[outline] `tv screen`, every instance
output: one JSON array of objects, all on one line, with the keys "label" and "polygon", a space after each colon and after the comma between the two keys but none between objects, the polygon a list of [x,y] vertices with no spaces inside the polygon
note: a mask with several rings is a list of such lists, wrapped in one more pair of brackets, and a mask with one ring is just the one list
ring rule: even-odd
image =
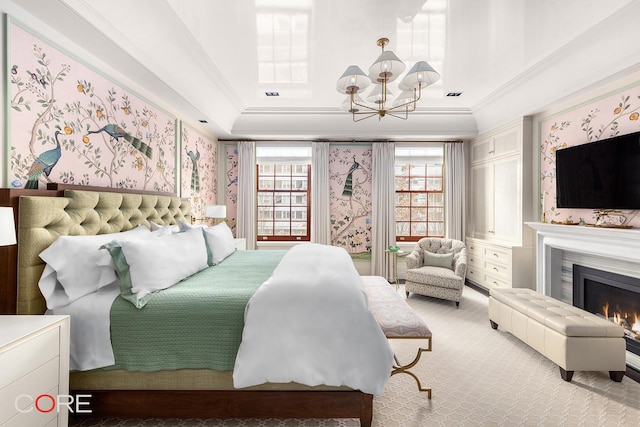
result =
[{"label": "tv screen", "polygon": [[611,209],[640,209],[640,132],[634,133],[567,148],[556,151],[556,200],[558,208]]}]

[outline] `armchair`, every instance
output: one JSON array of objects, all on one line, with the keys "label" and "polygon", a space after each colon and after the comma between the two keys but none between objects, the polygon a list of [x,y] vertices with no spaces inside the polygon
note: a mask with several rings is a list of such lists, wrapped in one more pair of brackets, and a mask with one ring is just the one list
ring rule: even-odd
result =
[{"label": "armchair", "polygon": [[465,243],[458,240],[438,238],[424,238],[419,240],[413,251],[406,257],[407,277],[405,284],[406,297],[411,292],[422,295],[453,301],[459,307],[466,275],[467,260]]}]

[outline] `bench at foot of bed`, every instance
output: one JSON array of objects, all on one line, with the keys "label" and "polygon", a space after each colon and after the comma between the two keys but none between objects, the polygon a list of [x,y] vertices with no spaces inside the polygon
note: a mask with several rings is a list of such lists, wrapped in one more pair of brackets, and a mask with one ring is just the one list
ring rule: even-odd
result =
[{"label": "bench at foot of bed", "polygon": [[370,309],[385,335],[389,339],[410,339],[426,341],[426,346],[420,346],[414,359],[409,363],[402,365],[394,354],[395,363],[392,370],[391,375],[403,373],[412,376],[417,383],[419,391],[427,393],[427,397],[431,399],[432,389],[423,387],[418,377],[411,370],[419,361],[423,353],[432,350],[432,334],[430,330],[422,319],[383,277],[379,276],[362,276],[363,284],[368,297]]}]

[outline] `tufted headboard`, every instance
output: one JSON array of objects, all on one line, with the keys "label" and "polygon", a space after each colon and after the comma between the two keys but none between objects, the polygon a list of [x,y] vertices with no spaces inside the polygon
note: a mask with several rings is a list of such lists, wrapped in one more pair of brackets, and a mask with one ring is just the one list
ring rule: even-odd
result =
[{"label": "tufted headboard", "polygon": [[63,197],[20,196],[18,225],[17,306],[17,314],[43,314],[46,309],[45,301],[38,288],[38,282],[45,265],[38,255],[60,236],[67,235],[96,235],[126,231],[141,225],[150,226],[150,221],[160,225],[174,224],[179,220],[189,222],[191,214],[190,203],[175,196],[146,194],[72,190],[66,190]]}]

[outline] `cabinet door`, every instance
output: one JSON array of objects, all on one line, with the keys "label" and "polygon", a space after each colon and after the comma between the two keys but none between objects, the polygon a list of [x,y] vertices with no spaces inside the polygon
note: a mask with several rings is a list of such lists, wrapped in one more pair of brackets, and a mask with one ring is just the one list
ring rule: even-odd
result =
[{"label": "cabinet door", "polygon": [[507,159],[495,162],[493,171],[494,195],[494,202],[493,229],[490,230],[493,237],[503,240],[516,241],[520,241],[521,223],[522,214],[519,203],[522,199],[521,184],[521,167],[520,156],[514,156]]},{"label": "cabinet door", "polygon": [[487,138],[487,139],[476,141],[471,145],[471,164],[479,162],[489,158],[493,155],[494,152],[493,147],[493,138]]},{"label": "cabinet door", "polygon": [[471,211],[473,230],[473,237],[485,237],[493,230],[493,200],[492,165],[480,165],[472,168],[472,178]]}]

